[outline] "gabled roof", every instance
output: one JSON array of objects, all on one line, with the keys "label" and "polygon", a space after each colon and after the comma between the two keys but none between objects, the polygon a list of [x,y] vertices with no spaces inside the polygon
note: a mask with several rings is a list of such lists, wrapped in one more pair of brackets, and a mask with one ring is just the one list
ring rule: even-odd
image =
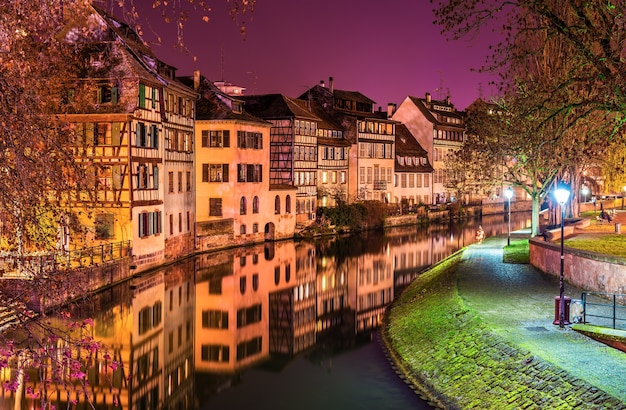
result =
[{"label": "gabled roof", "polygon": [[[250,114],[244,110],[237,112],[232,110],[232,102],[239,103],[243,106],[243,100],[226,94],[220,90],[210,81],[205,76],[200,76],[200,82],[197,92],[200,92],[200,98],[196,103],[196,120],[235,120],[260,123],[269,125],[269,123],[261,119]],[[191,75],[178,78],[182,83],[190,87],[194,87],[194,79]]]},{"label": "gabled roof", "polygon": [[[89,13],[83,18],[69,21],[59,34],[63,35],[67,41],[71,41],[79,43],[100,43],[105,42],[122,45],[125,51],[124,60],[136,76],[142,79],[167,85],[175,84],[182,88],[184,86],[175,80],[175,68],[159,60],[134,29],[121,20],[111,15],[97,6],[90,5],[93,12]],[[188,88],[184,87],[187,91],[192,92]]]},{"label": "gabled roof", "polygon": [[[402,172],[413,172],[428,173],[433,172],[433,167],[428,161],[428,156],[427,152],[419,143],[407,127],[403,124],[396,124],[396,131],[395,148],[396,156],[395,171]],[[400,165],[398,161],[398,157],[408,157],[425,158],[425,163],[414,165],[415,164],[408,165],[406,164]]]},{"label": "gabled roof", "polygon": [[318,118],[305,108],[301,107],[296,100],[281,94],[266,94],[262,95],[243,96],[241,97],[245,104],[245,109],[251,114],[264,119],[293,118],[309,119],[319,121]]},{"label": "gabled roof", "polygon": [[365,103],[373,105],[377,103],[361,93],[357,91],[351,91],[341,90],[335,89],[333,93],[336,98],[353,101]]},{"label": "gabled roof", "polygon": [[[463,119],[465,116],[465,112],[456,110],[452,104],[444,100],[432,100],[429,102],[424,98],[420,98],[412,96],[407,96],[417,108],[418,107],[425,117],[432,123],[438,125],[450,125],[458,127],[462,127],[462,125],[456,124],[450,124],[439,121],[433,113],[439,113],[446,116]],[[437,107],[445,107],[448,109],[442,110]]]}]

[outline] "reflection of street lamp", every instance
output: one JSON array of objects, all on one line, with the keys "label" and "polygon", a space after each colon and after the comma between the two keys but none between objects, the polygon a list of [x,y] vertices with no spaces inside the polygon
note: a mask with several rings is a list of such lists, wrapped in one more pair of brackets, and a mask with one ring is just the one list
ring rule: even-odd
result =
[{"label": "reflection of street lamp", "polygon": [[565,205],[568,200],[570,193],[567,189],[562,187],[555,190],[554,195],[561,208],[561,243],[560,266],[560,279],[559,316],[559,327],[564,328],[565,311],[564,290],[564,227],[565,209]]},{"label": "reflection of street lamp", "polygon": [[513,195],[513,190],[509,186],[505,191],[505,195],[508,200],[508,231],[507,246],[510,246],[511,226],[511,199]]}]

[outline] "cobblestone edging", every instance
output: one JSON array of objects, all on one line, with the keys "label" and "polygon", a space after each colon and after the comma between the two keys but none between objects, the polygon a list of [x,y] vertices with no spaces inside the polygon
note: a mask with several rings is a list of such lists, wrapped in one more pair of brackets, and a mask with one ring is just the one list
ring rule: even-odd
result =
[{"label": "cobblestone edging", "polygon": [[[433,328],[434,323],[427,323],[428,318],[427,305],[420,296],[414,296],[412,300],[401,302],[399,297],[387,310],[381,331],[381,341],[394,368],[401,378],[435,407],[446,409],[569,409],[626,409],[626,403],[583,380],[570,374],[561,368],[534,355],[525,349],[506,341],[489,330],[477,316],[466,308],[457,295],[458,306],[446,313],[446,320],[435,329],[440,333],[418,340],[421,334],[420,329]],[[395,303],[404,304],[402,315],[393,318],[397,323],[390,322],[390,314],[393,310]],[[405,327],[401,331],[394,327],[394,337],[405,338],[401,341],[392,339],[390,328],[397,325]],[[436,293],[429,297],[437,298]],[[400,355],[398,348],[404,350]]]}]

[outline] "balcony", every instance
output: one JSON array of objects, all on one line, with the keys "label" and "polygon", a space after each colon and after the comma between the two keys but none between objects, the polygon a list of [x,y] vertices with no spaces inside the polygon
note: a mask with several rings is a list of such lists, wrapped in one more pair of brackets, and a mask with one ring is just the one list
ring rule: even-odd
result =
[{"label": "balcony", "polygon": [[387,188],[387,181],[385,180],[374,180],[373,185],[373,190],[376,191],[385,191]]}]

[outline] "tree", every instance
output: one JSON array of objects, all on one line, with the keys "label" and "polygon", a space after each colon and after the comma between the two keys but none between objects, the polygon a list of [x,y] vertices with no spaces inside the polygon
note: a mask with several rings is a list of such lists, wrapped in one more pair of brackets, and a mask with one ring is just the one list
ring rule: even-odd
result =
[{"label": "tree", "polygon": [[626,4],[620,0],[524,0],[509,2],[494,0],[431,0],[437,7],[435,11],[436,22],[443,27],[443,32],[457,39],[488,27],[500,41],[492,47],[493,52],[481,70],[497,70],[502,77],[501,90],[513,85],[520,72],[510,67],[529,68],[528,60],[543,56],[552,56],[549,61],[545,58],[542,70],[553,64],[566,63],[567,70],[544,85],[543,98],[537,100],[538,106],[552,111],[554,115],[577,108],[615,113],[615,130],[619,129],[623,124],[626,112],[626,62],[623,58],[623,46],[626,39]]},{"label": "tree", "polygon": [[533,200],[532,235],[537,234],[539,201],[544,197],[556,178],[571,184],[573,192],[577,192],[582,164],[601,138],[608,140],[622,127],[624,115],[621,79],[616,82],[614,75],[623,76],[622,62],[617,61],[622,49],[624,30],[620,15],[624,5],[610,2],[567,0],[526,0],[515,2],[438,0],[437,20],[447,32],[457,38],[485,26],[495,27],[495,20],[504,22],[495,31],[503,35],[483,69],[499,71],[501,77],[500,90],[502,97],[496,105],[497,116],[474,115],[472,127],[476,136],[482,133],[499,133],[507,136],[494,142],[502,148],[484,147],[492,152],[483,165],[500,163],[504,170],[504,182],[523,188]]},{"label": "tree", "polygon": [[[69,288],[81,289],[71,272],[57,269],[54,264],[42,264],[58,250],[61,230],[68,226],[75,232],[81,229],[73,204],[78,198],[88,210],[90,201],[95,201],[99,166],[87,157],[79,158],[75,155],[86,142],[81,133],[64,119],[65,114],[79,112],[88,105],[90,92],[80,93],[75,90],[96,91],[84,77],[93,78],[98,67],[86,60],[92,45],[79,42],[66,42],[68,26],[86,17],[90,9],[88,0],[0,1],[0,141],[0,217],[2,238],[0,245],[5,258],[0,261],[0,269],[4,269],[10,261],[29,280],[0,280],[0,309],[9,312],[19,324],[19,331],[0,334],[0,369],[12,379],[5,382],[5,388],[39,399],[41,408],[48,408],[49,390],[59,388],[74,392],[72,397],[89,397],[81,390],[86,384],[85,368],[93,365],[118,366],[115,362],[108,359],[105,351],[91,336],[89,321],[60,326],[49,318],[36,316],[29,306],[33,296],[61,294]],[[208,5],[190,0],[173,2],[154,1],[153,6],[162,11],[162,19],[175,22],[178,34],[176,45],[182,45],[182,30],[189,13],[185,7],[201,7],[208,11]],[[115,2],[125,14],[139,20],[144,15],[131,0]],[[40,391],[24,389],[27,368],[40,368],[39,380],[32,380]],[[229,2],[237,13],[254,5],[254,0]],[[86,36],[90,35],[88,27],[82,25],[74,34]],[[96,364],[96,353],[104,360]],[[107,64],[114,64],[116,60],[110,59]]]}]

